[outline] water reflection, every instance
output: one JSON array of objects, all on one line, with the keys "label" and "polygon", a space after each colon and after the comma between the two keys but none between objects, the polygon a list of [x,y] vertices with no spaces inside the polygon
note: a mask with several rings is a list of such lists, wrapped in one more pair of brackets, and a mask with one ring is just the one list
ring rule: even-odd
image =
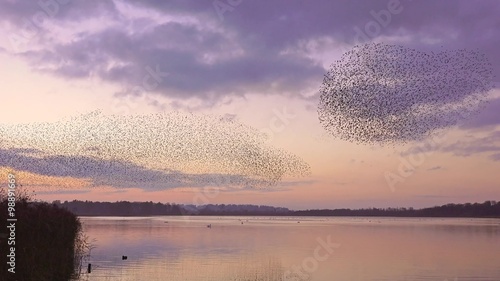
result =
[{"label": "water reflection", "polygon": [[[343,280],[500,280],[500,220],[491,219],[347,218],[235,217],[155,217],[151,218],[82,218],[86,233],[97,241],[90,261],[93,265],[93,272],[82,276],[82,280],[299,280],[305,279],[322,281]],[[341,245],[327,259],[312,263],[319,240],[328,238]],[[284,279],[284,273],[293,269],[301,270],[301,274]],[[122,255],[126,255],[128,259],[122,261]]]}]

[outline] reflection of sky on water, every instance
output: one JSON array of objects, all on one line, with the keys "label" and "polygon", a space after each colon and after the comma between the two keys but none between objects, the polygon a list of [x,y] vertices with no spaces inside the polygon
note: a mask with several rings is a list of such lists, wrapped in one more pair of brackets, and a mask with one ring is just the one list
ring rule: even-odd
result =
[{"label": "reflection of sky on water", "polygon": [[[236,254],[242,251],[248,244],[241,243],[237,237],[231,239],[229,235],[221,236],[212,235],[215,231],[200,224],[196,226],[182,223],[168,223],[146,219],[138,220],[125,220],[115,221],[91,219],[92,223],[87,223],[84,219],[85,227],[85,231],[94,237],[98,237],[95,243],[96,247],[93,251],[93,257],[102,256],[111,256],[121,257],[123,254],[135,259],[148,258],[155,256],[167,256],[171,259],[178,258],[182,252],[188,251],[193,254]],[[218,232],[227,233],[223,226],[217,230]]]},{"label": "reflection of sky on water", "polygon": [[[246,270],[242,265],[258,263],[263,260],[269,259],[255,253],[254,249],[258,246],[255,240],[261,239],[258,233],[260,228],[250,225],[243,224],[237,219],[223,220],[211,218],[194,219],[176,218],[160,219],[156,218],[124,218],[117,220],[109,218],[82,218],[85,232],[91,239],[96,238],[96,248],[92,250],[90,262],[93,266],[93,271],[89,276],[83,276],[89,280],[102,280],[93,278],[123,278],[128,276],[132,281],[135,275],[140,273],[153,279],[157,275],[164,275],[194,278],[202,278],[206,281],[206,272],[199,276],[204,271],[212,272],[210,276],[217,276],[224,279],[225,274],[236,275]],[[271,246],[282,233],[279,229],[272,230],[265,232],[277,238],[269,240],[268,246]],[[126,255],[128,260],[122,260],[122,255]],[[245,233],[241,232],[241,227],[245,227]],[[224,269],[219,268],[221,264],[226,265]],[[207,224],[212,224],[212,228],[207,228]],[[237,272],[233,272],[237,267],[241,267]],[[272,270],[279,270],[273,267]]]},{"label": "reflection of sky on water", "polygon": [[[150,218],[83,218],[85,232],[91,239],[96,238],[96,247],[92,252],[91,262],[95,270],[82,280],[218,280],[245,280],[246,276],[264,276],[281,274],[295,265],[301,265],[305,258],[312,256],[318,244],[317,239],[331,237],[333,242],[341,244],[326,261],[320,262],[317,270],[313,272],[311,281],[352,280],[452,280],[456,277],[460,280],[476,279],[500,280],[500,261],[497,256],[500,251],[500,219],[384,218],[314,218],[224,217],[154,217]],[[126,255],[129,259],[121,260],[122,255]],[[211,224],[213,228],[207,228],[207,224]]]}]

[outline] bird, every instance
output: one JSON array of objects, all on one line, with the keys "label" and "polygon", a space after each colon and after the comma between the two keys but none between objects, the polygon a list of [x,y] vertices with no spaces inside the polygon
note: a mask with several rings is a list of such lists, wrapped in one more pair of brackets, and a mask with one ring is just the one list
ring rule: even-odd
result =
[{"label": "bird", "polygon": [[381,43],[368,43],[361,45],[357,45],[342,55],[341,59],[334,62],[324,76],[320,89],[320,97],[317,110],[319,123],[335,138],[359,144],[400,144],[423,139],[434,134],[439,130],[449,128],[477,113],[487,101],[487,96],[492,87],[493,70],[492,65],[482,53],[474,50],[445,50],[441,48],[438,52],[426,52],[404,46]]},{"label": "bird", "polygon": [[[302,177],[310,174],[310,165],[297,155],[268,143],[264,134],[258,129],[247,125],[234,118],[229,119],[207,114],[186,114],[173,111],[153,114],[115,115],[104,114],[100,109],[51,122],[33,122],[25,124],[0,124],[0,136],[10,142],[0,142],[0,164],[8,166],[16,166],[23,170],[31,171],[54,178],[70,177],[86,179],[86,187],[108,186],[122,188],[125,182],[127,187],[155,190],[159,190],[177,187],[212,186],[237,189],[275,187],[287,176]],[[57,186],[62,183],[58,181],[51,185]],[[27,158],[31,161],[19,161]]]}]

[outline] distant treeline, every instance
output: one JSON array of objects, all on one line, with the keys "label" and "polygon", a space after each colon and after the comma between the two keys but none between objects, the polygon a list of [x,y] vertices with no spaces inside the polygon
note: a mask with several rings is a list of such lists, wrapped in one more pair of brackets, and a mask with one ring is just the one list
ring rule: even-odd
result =
[{"label": "distant treeline", "polygon": [[500,218],[500,202],[492,201],[486,201],[482,203],[448,204],[444,205],[420,209],[408,208],[380,208],[358,209],[338,209],[330,210],[326,209],[318,210],[309,210],[295,211],[292,213],[296,216],[366,216],[409,217],[484,217],[482,218],[493,217]]},{"label": "distant treeline", "polygon": [[114,202],[98,202],[73,200],[64,202],[54,201],[53,203],[61,207],[65,208],[79,216],[146,216],[169,215],[193,215],[244,216],[382,216],[405,217],[496,217],[500,218],[500,202],[492,201],[486,201],[482,203],[450,204],[422,209],[404,208],[379,208],[357,209],[327,209],[305,210],[296,211],[285,208],[279,207],[252,205],[220,204],[211,204],[198,206],[179,204],[144,202],[130,202],[126,201]]},{"label": "distant treeline", "polygon": [[179,204],[144,202],[130,202],[126,201],[114,202],[98,202],[73,200],[69,202],[54,201],[53,203],[67,209],[79,216],[146,216],[169,215],[260,215],[270,216],[279,215],[290,215],[292,211],[286,208],[280,208],[269,206],[246,205],[226,204],[219,204],[215,205],[211,204],[199,206]]}]

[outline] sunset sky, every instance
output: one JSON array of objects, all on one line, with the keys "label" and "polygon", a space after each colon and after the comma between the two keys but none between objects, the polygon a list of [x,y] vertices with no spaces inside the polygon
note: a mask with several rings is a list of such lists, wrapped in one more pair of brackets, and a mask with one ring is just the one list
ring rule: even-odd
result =
[{"label": "sunset sky", "polygon": [[[283,1],[218,0],[214,1],[156,1],[112,0],[95,1],[41,0],[38,5],[36,1],[0,1],[0,83],[1,95],[0,121],[4,127],[24,123],[55,122],[100,110],[102,114],[126,116],[175,112],[218,115],[258,129],[268,136],[267,145],[286,151],[301,158],[310,165],[310,174],[302,177],[288,177],[274,188],[216,191],[198,186],[179,187],[167,185],[163,189],[109,184],[98,186],[87,184],[97,179],[59,176],[34,172],[32,168],[0,167],[2,189],[7,187],[7,172],[13,171],[21,184],[32,187],[40,200],[149,201],[156,202],[271,205],[293,208],[422,207],[448,203],[481,202],[487,200],[500,200],[500,65],[500,2],[496,1]],[[375,145],[349,143],[329,135],[319,123],[317,109],[320,85],[330,65],[354,45],[369,42],[395,44],[428,52],[445,50],[468,49],[484,53],[493,66],[495,88],[489,92],[490,103],[477,115],[443,131],[441,137],[407,144]],[[8,149],[9,136],[0,136],[0,159],[11,153]]]}]

